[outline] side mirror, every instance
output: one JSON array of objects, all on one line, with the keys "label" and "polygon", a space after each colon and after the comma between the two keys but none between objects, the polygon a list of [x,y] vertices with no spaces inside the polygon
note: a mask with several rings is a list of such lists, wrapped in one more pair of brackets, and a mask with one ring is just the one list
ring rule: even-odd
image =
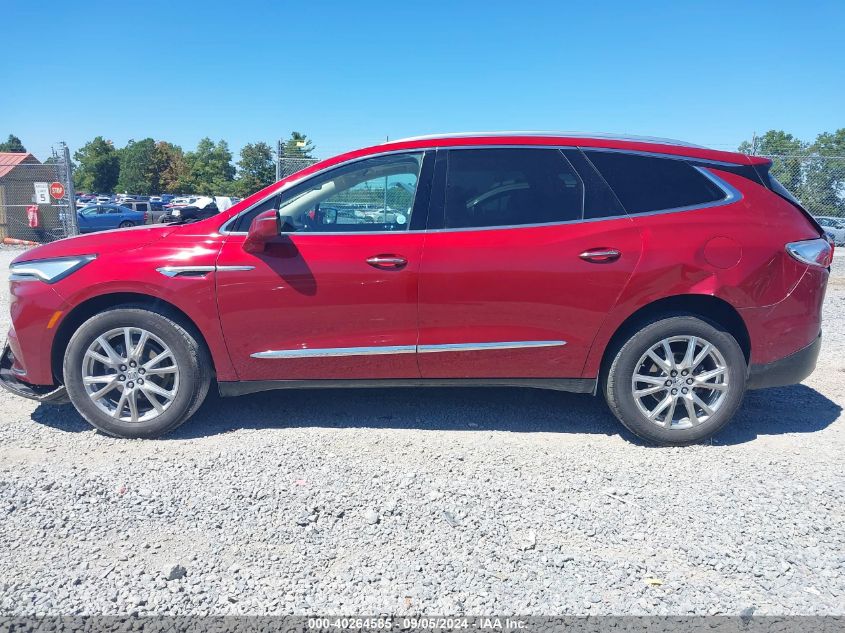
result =
[{"label": "side mirror", "polygon": [[261,213],[254,218],[251,224],[245,241],[243,245],[243,250],[250,253],[260,253],[264,251],[267,243],[272,241],[278,238],[281,232],[281,228],[279,218],[279,214],[277,210],[271,209]]}]

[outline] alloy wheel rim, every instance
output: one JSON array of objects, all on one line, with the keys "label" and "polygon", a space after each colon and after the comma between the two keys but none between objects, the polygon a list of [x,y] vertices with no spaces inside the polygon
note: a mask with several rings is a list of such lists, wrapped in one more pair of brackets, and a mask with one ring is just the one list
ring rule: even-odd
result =
[{"label": "alloy wheel rim", "polygon": [[632,392],[638,409],[650,422],[665,429],[680,430],[694,427],[704,423],[724,405],[729,389],[729,374],[727,364],[722,353],[715,345],[703,338],[690,335],[667,337],[653,345],[640,357],[631,381]]},{"label": "alloy wheel rim", "polygon": [[82,379],[84,388],[89,397],[98,408],[117,421],[133,423],[146,422],[160,416],[172,405],[179,388],[180,372],[173,352],[159,337],[145,329],[134,327],[123,327],[110,330],[97,337],[88,347],[82,360]]}]

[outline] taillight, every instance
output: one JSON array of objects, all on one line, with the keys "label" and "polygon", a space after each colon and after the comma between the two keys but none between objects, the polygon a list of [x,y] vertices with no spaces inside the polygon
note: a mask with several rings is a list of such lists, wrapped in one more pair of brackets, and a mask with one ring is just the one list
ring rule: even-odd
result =
[{"label": "taillight", "polygon": [[830,262],[832,263],[833,258],[835,251],[835,242],[832,236],[826,233],[825,232],[824,238],[828,243],[830,247]]},{"label": "taillight", "polygon": [[146,211],[144,211],[143,219],[144,223],[147,223],[148,221],[148,212]]},{"label": "taillight", "polygon": [[794,258],[803,263],[814,265],[826,268],[830,266],[833,254],[833,247],[827,239],[819,238],[788,243],[785,247],[787,252]]}]

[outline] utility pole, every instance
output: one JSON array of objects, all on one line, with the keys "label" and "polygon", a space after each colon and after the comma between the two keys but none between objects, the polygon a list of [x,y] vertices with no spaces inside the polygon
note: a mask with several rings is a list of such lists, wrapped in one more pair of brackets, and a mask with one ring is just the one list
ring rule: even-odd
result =
[{"label": "utility pole", "polygon": [[277,142],[276,154],[276,183],[281,179],[281,174],[282,148],[282,141],[280,138]]},{"label": "utility pole", "polygon": [[71,161],[69,148],[63,140],[61,143],[65,167],[64,172],[66,176],[64,185],[65,187],[65,194],[68,201],[68,205],[66,213],[70,235],[78,235],[79,233],[76,210],[76,204]]}]

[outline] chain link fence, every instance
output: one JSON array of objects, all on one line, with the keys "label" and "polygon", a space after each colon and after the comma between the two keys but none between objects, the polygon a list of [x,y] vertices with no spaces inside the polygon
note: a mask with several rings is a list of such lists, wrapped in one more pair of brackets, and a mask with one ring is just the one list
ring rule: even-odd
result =
[{"label": "chain link fence", "polygon": [[281,156],[277,159],[277,181],[287,177],[318,162],[320,159],[312,158]]},{"label": "chain link fence", "polygon": [[770,155],[766,157],[773,161],[771,172],[785,188],[797,198],[812,215],[819,217],[841,218],[845,221],[845,156],[810,156]]},{"label": "chain link fence", "polygon": [[66,161],[67,151],[63,148],[59,151],[54,151],[48,162],[42,163],[30,153],[0,153],[0,243],[11,244],[46,243],[75,234],[75,204],[70,169]]}]

